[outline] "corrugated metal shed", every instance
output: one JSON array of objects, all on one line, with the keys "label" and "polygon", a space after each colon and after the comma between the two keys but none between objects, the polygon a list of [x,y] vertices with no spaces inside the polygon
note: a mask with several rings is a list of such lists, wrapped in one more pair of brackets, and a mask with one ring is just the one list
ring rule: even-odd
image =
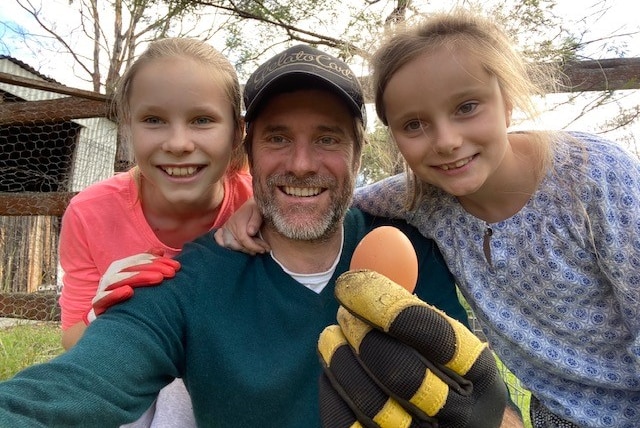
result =
[{"label": "corrugated metal shed", "polygon": [[[77,145],[73,153],[72,166],[64,186],[66,191],[79,191],[91,184],[113,175],[117,136],[117,125],[112,121],[104,117],[71,120],[81,126]],[[4,93],[7,98],[19,101],[36,101],[57,99],[66,97],[66,95],[53,92],[0,82],[0,92]],[[6,73],[21,77],[57,83],[55,80],[43,75],[25,63],[14,58],[4,55],[0,55],[0,72]]]}]

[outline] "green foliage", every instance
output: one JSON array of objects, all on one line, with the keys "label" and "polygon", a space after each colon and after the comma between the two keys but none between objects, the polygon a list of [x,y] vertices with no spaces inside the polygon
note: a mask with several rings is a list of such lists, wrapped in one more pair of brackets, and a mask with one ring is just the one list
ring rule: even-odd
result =
[{"label": "green foliage", "polygon": [[35,323],[19,322],[16,326],[0,328],[0,380],[6,380],[22,369],[34,364],[47,361],[63,352],[61,344],[61,331],[58,323]]}]

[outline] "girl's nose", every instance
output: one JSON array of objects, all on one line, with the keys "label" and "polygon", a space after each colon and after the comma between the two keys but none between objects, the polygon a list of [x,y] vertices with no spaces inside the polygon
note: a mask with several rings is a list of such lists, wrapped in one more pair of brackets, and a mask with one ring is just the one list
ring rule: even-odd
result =
[{"label": "girl's nose", "polygon": [[443,155],[451,154],[462,145],[463,141],[461,134],[457,131],[456,127],[448,123],[440,123],[435,128],[435,133],[433,141],[433,148],[436,153]]},{"label": "girl's nose", "polygon": [[167,151],[175,155],[180,155],[186,153],[191,152],[195,149],[195,145],[188,130],[184,127],[180,126],[181,127],[175,127],[171,130],[170,134],[163,143],[163,150]]}]

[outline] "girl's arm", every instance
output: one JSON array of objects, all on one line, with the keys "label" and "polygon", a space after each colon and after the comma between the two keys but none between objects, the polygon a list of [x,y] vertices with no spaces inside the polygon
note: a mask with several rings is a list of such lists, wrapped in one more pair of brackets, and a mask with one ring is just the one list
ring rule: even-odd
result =
[{"label": "girl's arm", "polygon": [[406,178],[405,174],[398,174],[366,186],[360,187],[355,190],[353,206],[369,214],[381,217],[392,218],[407,219],[406,212],[405,203],[407,196],[407,191]]},{"label": "girl's arm", "polygon": [[62,343],[65,349],[68,349],[76,343],[84,331],[85,325],[83,318],[91,307],[92,300],[96,294],[101,275],[91,254],[87,237],[87,232],[80,217],[71,204],[63,216],[59,242],[59,256],[60,264],[64,272],[62,279],[63,285],[59,301],[61,309],[62,333]]},{"label": "girl's arm", "polygon": [[[618,303],[624,322],[628,327],[633,338],[631,347],[640,345],[640,300],[638,296],[638,262],[640,254],[640,163],[637,157],[629,153],[620,146],[614,145],[605,150],[605,156],[594,157],[601,162],[590,169],[591,177],[601,194],[607,197],[595,198],[586,205],[587,219],[590,229],[587,235],[599,256],[598,261],[599,267],[610,282],[613,288],[612,292]],[[640,356],[634,362],[640,365]]]},{"label": "girl's arm", "polygon": [[217,244],[223,247],[253,255],[270,251],[270,247],[267,243],[257,236],[262,222],[262,216],[253,198],[250,198],[239,208],[234,213],[214,234]]}]

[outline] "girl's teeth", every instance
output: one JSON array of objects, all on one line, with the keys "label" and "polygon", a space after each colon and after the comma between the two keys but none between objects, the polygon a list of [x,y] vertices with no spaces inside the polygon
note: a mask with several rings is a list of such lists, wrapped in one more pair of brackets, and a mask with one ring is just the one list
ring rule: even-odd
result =
[{"label": "girl's teeth", "polygon": [[163,168],[166,173],[171,176],[178,177],[190,176],[194,174],[197,170],[197,167],[190,166],[188,167],[165,167]]},{"label": "girl's teeth", "polygon": [[440,167],[441,169],[446,171],[450,169],[459,168],[467,164],[471,159],[472,158],[465,158],[467,159],[460,160],[454,163],[450,164],[441,165]]}]

